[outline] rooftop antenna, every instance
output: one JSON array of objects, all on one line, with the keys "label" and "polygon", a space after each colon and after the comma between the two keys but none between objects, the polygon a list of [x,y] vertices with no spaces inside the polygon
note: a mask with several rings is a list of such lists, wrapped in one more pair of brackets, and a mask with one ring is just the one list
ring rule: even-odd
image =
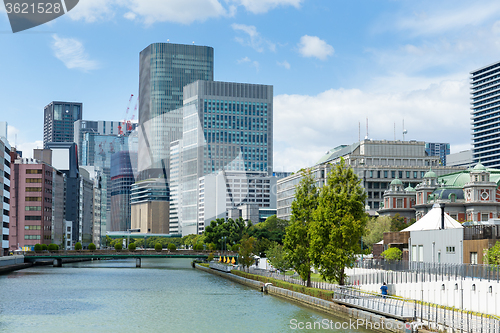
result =
[{"label": "rooftop antenna", "polygon": [[405,134],[407,134],[407,130],[405,129],[404,122],[404,118],[402,122],[403,122],[403,142],[405,139]]}]

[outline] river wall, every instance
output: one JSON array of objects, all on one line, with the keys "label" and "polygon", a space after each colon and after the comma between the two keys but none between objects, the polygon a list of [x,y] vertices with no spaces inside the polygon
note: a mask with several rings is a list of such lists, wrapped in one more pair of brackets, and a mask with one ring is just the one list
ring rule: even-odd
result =
[{"label": "river wall", "polygon": [[[347,307],[336,303],[307,295],[289,290],[273,286],[268,286],[265,288],[268,294],[283,298],[331,315],[345,319],[345,323],[354,323],[360,328],[365,328],[382,332],[404,332],[404,323],[397,320],[388,318],[365,311],[354,308]],[[222,272],[195,264],[195,268],[224,278],[253,288],[262,291],[264,286],[263,282],[253,280],[245,278],[229,273]]]}]

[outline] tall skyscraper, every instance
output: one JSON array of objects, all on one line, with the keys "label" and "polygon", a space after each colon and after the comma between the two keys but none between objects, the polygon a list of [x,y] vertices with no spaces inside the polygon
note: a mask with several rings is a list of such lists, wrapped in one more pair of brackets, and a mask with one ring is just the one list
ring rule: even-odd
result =
[{"label": "tall skyscraper", "polygon": [[[177,147],[173,145],[170,147],[181,150],[171,154],[180,154],[180,170],[170,175],[177,175],[180,179],[172,179],[172,184],[179,184],[180,188],[175,190],[174,207],[171,211],[179,213],[183,235],[203,231],[204,218],[200,218],[199,205],[199,178],[222,171],[230,172],[232,177],[238,178],[238,182],[247,183],[246,178],[272,176],[273,168],[273,86],[263,85],[209,81],[197,81],[184,87],[183,126],[183,138]],[[259,200],[254,196],[240,196],[240,190],[237,195],[227,199],[224,195],[224,203],[229,199],[229,206],[244,203],[254,203],[264,207],[269,207],[269,202],[264,204],[262,195]],[[239,177],[233,174],[240,173]]]},{"label": "tall skyscraper", "polygon": [[485,166],[491,168],[500,168],[500,108],[499,104],[500,98],[500,61],[478,69],[471,72],[471,110],[472,130],[473,162],[476,163],[480,161]]},{"label": "tall skyscraper", "polygon": [[[170,142],[180,139],[182,134],[182,113],[180,108],[183,104],[183,86],[198,80],[213,80],[214,58],[213,48],[204,46],[163,43],[154,43],[145,48],[140,54],[139,108],[139,171],[151,169],[160,169],[164,177],[168,177],[169,156]],[[144,177],[149,178],[150,174]]]},{"label": "tall skyscraper", "polygon": [[450,154],[450,144],[448,143],[430,143],[426,142],[425,145],[425,151],[428,157],[429,156],[439,156],[440,158],[440,163],[442,166],[446,166],[447,164],[446,156]]},{"label": "tall skyscraper", "polygon": [[47,105],[44,109],[44,148],[47,148],[47,144],[50,142],[63,142],[70,143],[74,142],[74,122],[82,119],[82,111],[83,106],[82,103],[68,102],[54,101]]}]

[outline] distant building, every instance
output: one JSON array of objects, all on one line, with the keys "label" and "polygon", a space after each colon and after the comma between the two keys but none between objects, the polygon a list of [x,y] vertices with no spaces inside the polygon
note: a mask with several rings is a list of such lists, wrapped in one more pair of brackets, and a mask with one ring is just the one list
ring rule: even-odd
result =
[{"label": "distant building", "polygon": [[49,165],[34,159],[16,159],[12,166],[11,188],[12,190],[11,199],[15,204],[10,212],[10,249],[15,250],[25,247],[33,249],[34,245],[38,243],[43,244],[48,244],[52,243],[53,214],[53,200],[59,200],[58,205],[64,202],[64,197],[53,198],[53,189],[54,169]]},{"label": "distant building", "polygon": [[49,142],[47,144],[47,148],[52,150],[51,157],[52,155],[52,166],[65,174],[66,184],[65,207],[65,220],[72,223],[72,239],[75,243],[80,238],[79,231],[80,220],[79,222],[80,215],[79,208],[80,184],[79,165],[77,155],[77,147],[75,143],[59,143]]},{"label": "distant building", "polygon": [[472,153],[472,149],[468,149],[470,150],[460,151],[462,152],[447,155],[447,166],[459,166],[468,167],[475,164],[474,162],[473,164]]},{"label": "distant building", "polygon": [[500,168],[500,125],[499,100],[500,86],[498,83],[498,75],[500,72],[500,62],[497,62],[470,72],[471,115],[472,129],[472,158],[474,163],[480,162],[485,166],[489,168]]},{"label": "distant building", "polygon": [[3,207],[1,217],[2,215],[2,226],[0,235],[2,242],[2,248],[0,252],[0,256],[7,255],[9,248],[10,221],[9,217],[11,208],[11,184],[12,174],[11,169],[12,165],[11,160],[11,147],[7,139],[7,123],[3,121],[0,125],[0,151],[3,157],[4,158],[0,158],[0,202],[2,202]]},{"label": "distant building", "polygon": [[[454,219],[463,222],[483,223],[491,219],[500,219],[500,190],[497,189],[500,184],[500,169],[487,169],[479,162],[474,168],[443,175],[438,177],[434,171],[429,171],[424,175],[424,179],[413,191],[403,190],[399,187],[385,192],[384,197],[384,207],[379,210],[379,215],[393,215],[397,213],[406,217],[414,217],[418,220],[430,211],[435,203],[445,203],[445,212]],[[412,205],[405,207],[400,196],[407,197]],[[393,207],[396,201],[398,207]]]},{"label": "distant building", "polygon": [[[367,193],[366,210],[378,210],[385,191],[390,188],[391,182],[395,179],[399,179],[405,187],[414,187],[421,182],[430,166],[436,174],[441,175],[465,169],[461,167],[440,166],[439,156],[427,156],[425,152],[425,142],[373,140],[366,139],[351,145],[341,145],[329,151],[312,167],[313,176],[321,188],[325,184],[327,175],[333,165],[339,163],[340,157],[344,159],[361,181],[361,185]],[[278,218],[289,220],[291,215],[291,207],[295,194],[295,186],[300,182],[302,175],[298,172],[290,176],[277,181],[277,200]]]},{"label": "distant building", "polygon": [[89,172],[82,167],[80,167],[80,184],[79,188],[80,192],[79,197],[79,240],[84,248],[87,248],[89,244],[93,242],[93,220],[94,206],[93,208],[94,196],[93,185],[94,183]]},{"label": "distant building", "polygon": [[169,193],[165,184],[165,180],[160,178],[154,178],[140,181],[133,184],[131,188],[131,195],[130,199],[131,205],[131,229],[139,229],[141,233],[169,234],[169,200],[170,202]]},{"label": "distant building", "polygon": [[284,178],[292,175],[294,173],[292,172],[280,172],[274,171],[272,175],[278,179]]},{"label": "distant building", "polygon": [[425,146],[425,151],[428,156],[439,156],[440,160],[440,164],[443,166],[447,166],[447,157],[450,153],[450,144],[448,143],[427,143],[426,141]]},{"label": "distant building", "polygon": [[[131,186],[135,181],[133,168],[131,162],[131,156],[129,151],[121,151],[111,155],[110,182],[108,188],[109,188],[111,201],[110,202],[110,222],[108,230],[111,231],[126,231],[131,228],[131,213],[130,202]],[[138,158],[135,153],[132,158]]]},{"label": "distant building", "polygon": [[48,148],[47,144],[50,142],[62,142],[71,143],[74,139],[74,122],[82,119],[82,111],[83,106],[82,103],[54,101],[44,107],[44,140],[43,138],[44,148]]},{"label": "distant building", "polygon": [[124,122],[118,121],[97,121],[81,120],[77,120],[74,124],[74,141],[78,147],[78,153],[79,161],[82,161],[82,149],[84,138],[85,133],[93,133],[103,135],[120,135],[120,128],[123,135],[128,135],[129,132],[133,130],[137,127],[137,123],[124,124]]}]

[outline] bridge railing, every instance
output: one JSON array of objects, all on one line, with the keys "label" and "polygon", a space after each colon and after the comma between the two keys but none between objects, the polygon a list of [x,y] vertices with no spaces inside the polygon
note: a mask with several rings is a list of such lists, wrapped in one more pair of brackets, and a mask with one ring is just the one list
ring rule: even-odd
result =
[{"label": "bridge railing", "polygon": [[[157,251],[153,249],[136,249],[135,251],[123,250],[117,251],[113,249],[107,249],[103,250],[70,250],[48,251],[42,251],[38,252],[32,251],[27,251],[23,254],[26,256],[55,256],[62,255],[66,256],[77,255],[152,255],[163,256],[168,254],[173,255],[177,254],[180,255],[194,255],[207,256],[211,253],[208,251],[178,250],[172,251],[165,249],[161,251]],[[225,256],[235,256],[235,254],[230,253],[226,253]],[[219,254],[213,254],[216,255],[221,255]]]}]

